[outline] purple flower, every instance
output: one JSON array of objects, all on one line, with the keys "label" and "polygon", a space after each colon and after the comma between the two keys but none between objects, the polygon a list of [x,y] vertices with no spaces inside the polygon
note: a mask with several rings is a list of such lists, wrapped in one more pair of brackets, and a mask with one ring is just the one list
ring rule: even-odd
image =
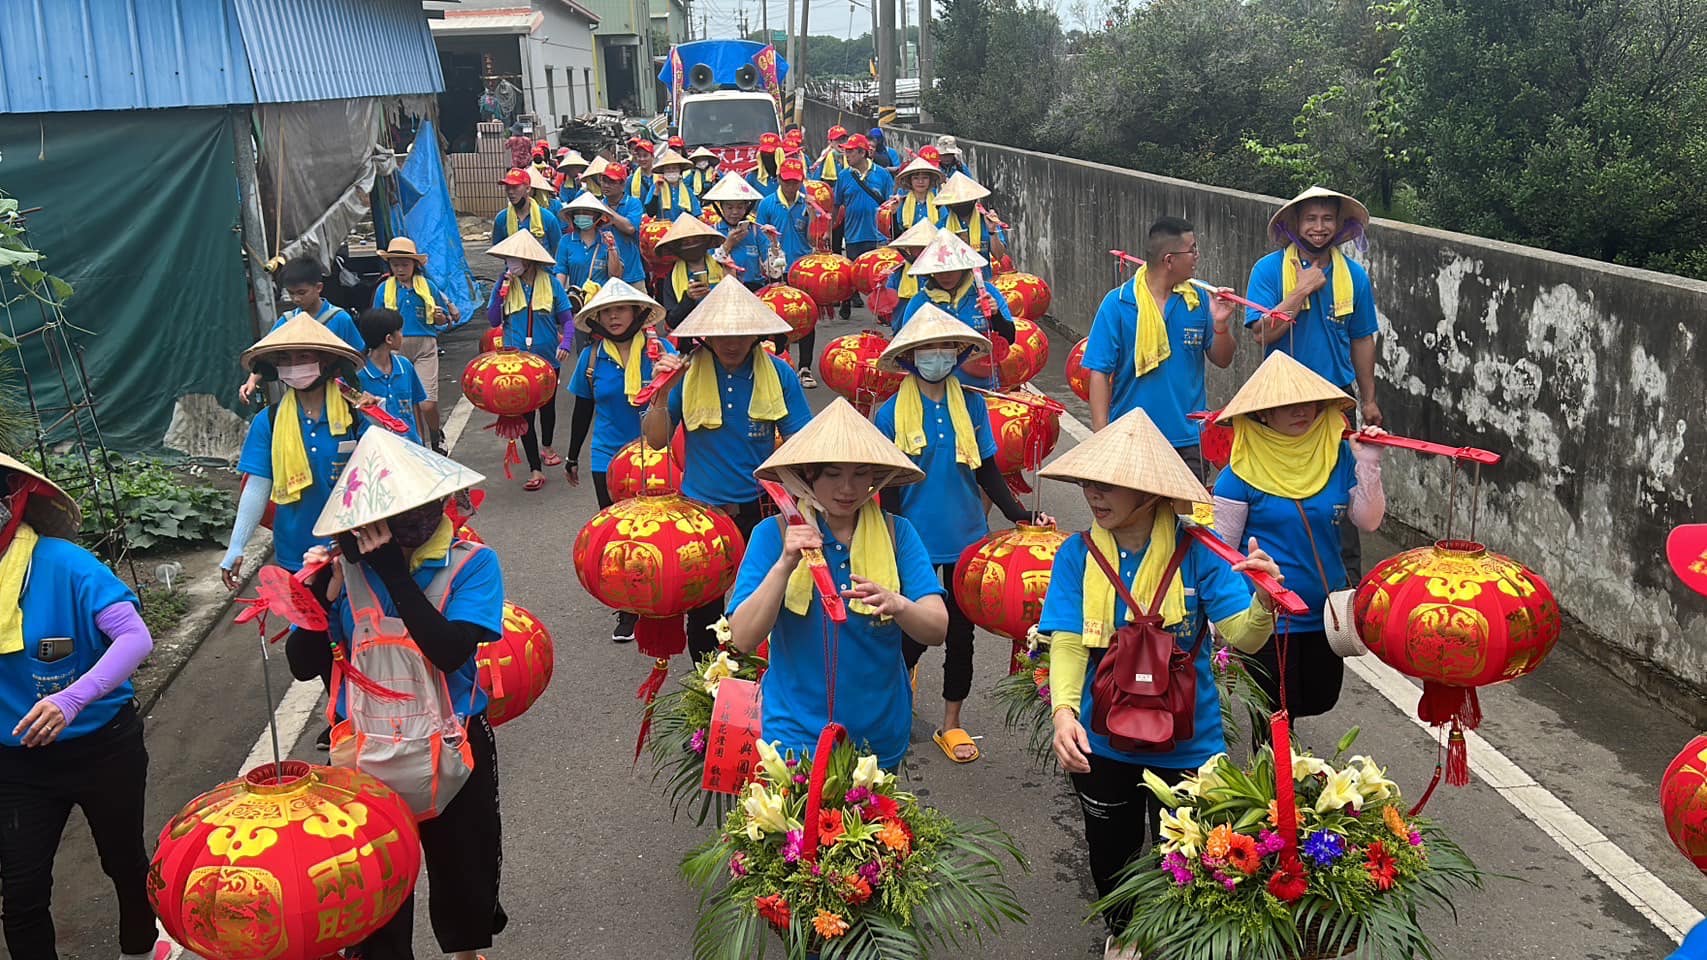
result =
[{"label": "purple flower", "polygon": [[1223,876],[1220,881],[1225,889],[1230,892],[1236,888],[1237,881],[1231,877]]},{"label": "purple flower", "polygon": [[799,761],[795,758],[790,757],[785,761],[786,767],[793,768],[797,766]]},{"label": "purple flower", "polygon": [[1045,703],[1052,703],[1052,690],[1050,686],[1046,685],[1039,688],[1039,695]]},{"label": "purple flower", "polygon": [[822,870],[821,866],[814,864],[812,868],[812,875],[816,877],[822,875]]},{"label": "purple flower", "polygon": [[1411,846],[1420,848],[1423,844],[1423,838],[1419,831],[1411,831],[1408,839]]},{"label": "purple flower", "polygon": [[695,730],[690,739],[690,749],[697,754],[703,756],[705,752],[707,739],[705,730]]},{"label": "purple flower", "polygon": [[1214,666],[1219,670],[1225,671],[1230,664],[1231,659],[1230,648],[1226,647],[1222,647],[1217,649],[1213,657]]},{"label": "purple flower", "polygon": [[875,885],[877,883],[881,873],[881,864],[877,861],[870,861],[859,866],[857,870],[858,875],[869,883]]},{"label": "purple flower", "polygon": [[793,775],[793,782],[797,784],[805,784],[809,781],[806,776],[799,774]]},{"label": "purple flower", "polygon": [[787,831],[783,848],[783,856],[786,863],[793,864],[799,860],[804,850],[804,835],[802,830]]},{"label": "purple flower", "polygon": [[1164,856],[1161,862],[1162,868],[1170,873],[1175,883],[1182,886],[1191,882],[1194,876],[1189,860],[1176,850]]},{"label": "purple flower", "polygon": [[848,791],[844,797],[844,804],[848,806],[860,806],[871,800],[872,794],[868,787],[858,787]]},{"label": "purple flower", "polygon": [[745,862],[746,858],[744,852],[737,852],[731,858],[728,869],[732,878],[737,878],[746,876],[748,872]]},{"label": "purple flower", "polygon": [[1261,830],[1258,837],[1258,851],[1261,856],[1268,856],[1279,852],[1284,848],[1285,842],[1280,835],[1272,831]]},{"label": "purple flower", "polygon": [[1320,830],[1311,834],[1303,845],[1303,854],[1320,866],[1330,866],[1344,855],[1346,851],[1344,838],[1330,831]]}]

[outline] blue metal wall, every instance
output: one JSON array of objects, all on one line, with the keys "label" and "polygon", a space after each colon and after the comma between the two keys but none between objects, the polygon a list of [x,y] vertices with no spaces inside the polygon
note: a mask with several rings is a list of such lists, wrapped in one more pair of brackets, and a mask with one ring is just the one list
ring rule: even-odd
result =
[{"label": "blue metal wall", "polygon": [[420,0],[224,0],[235,5],[253,75],[256,102],[289,102],[443,92],[443,83],[438,56]]}]

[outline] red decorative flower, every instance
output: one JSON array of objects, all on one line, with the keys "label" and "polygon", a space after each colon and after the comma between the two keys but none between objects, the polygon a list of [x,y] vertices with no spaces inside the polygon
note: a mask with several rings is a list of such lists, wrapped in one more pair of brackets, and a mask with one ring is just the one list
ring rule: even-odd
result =
[{"label": "red decorative flower", "polygon": [[862,812],[863,819],[869,822],[874,822],[892,819],[899,815],[899,804],[893,797],[879,794],[874,796],[865,806]]},{"label": "red decorative flower", "polygon": [[1268,892],[1284,903],[1295,903],[1302,898],[1307,891],[1307,877],[1301,862],[1295,859],[1282,864],[1270,878],[1267,885]]},{"label": "red decorative flower", "polygon": [[761,917],[774,926],[780,928],[787,928],[791,920],[791,909],[786,899],[780,893],[766,896],[755,898],[755,904]]},{"label": "red decorative flower", "polygon": [[869,900],[874,893],[871,884],[857,874],[851,874],[844,878],[845,893],[844,898],[848,904],[855,906],[863,904]]},{"label": "red decorative flower", "polygon": [[1396,878],[1396,864],[1393,858],[1385,849],[1383,842],[1374,840],[1368,847],[1366,853],[1366,870],[1379,891],[1391,890]]},{"label": "red decorative flower", "polygon": [[829,846],[846,832],[841,809],[836,809],[822,811],[819,826],[819,845],[825,847]]},{"label": "red decorative flower", "polygon": [[1254,838],[1244,834],[1235,834],[1231,837],[1227,859],[1229,864],[1246,876],[1254,875],[1261,868],[1261,858]]}]

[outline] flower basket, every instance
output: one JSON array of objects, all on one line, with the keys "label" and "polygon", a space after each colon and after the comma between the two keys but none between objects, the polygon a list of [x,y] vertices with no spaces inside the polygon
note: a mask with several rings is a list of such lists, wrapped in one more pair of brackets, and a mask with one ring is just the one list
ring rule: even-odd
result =
[{"label": "flower basket", "polygon": [[768,661],[756,655],[744,655],[729,649],[720,649],[702,658],[693,672],[679,681],[679,688],[656,698],[653,707],[652,730],[649,749],[654,769],[654,782],[664,781],[674,817],[682,815],[684,807],[695,823],[702,826],[713,812],[719,820],[727,816],[738,798],[702,789],[708,740],[718,685],[727,678],[758,682],[762,677]]},{"label": "flower basket", "polygon": [[987,821],[961,823],[896,789],[894,776],[879,769],[877,758],[848,744],[841,726],[831,723],[811,756],[782,757],[772,745],[760,744],[761,768],[718,834],[687,855],[682,874],[702,893],[692,947],[695,960],[743,960],[767,955],[768,929],[779,937],[787,960],[820,956],[835,960],[914,960],[931,956],[931,948],[950,948],[953,956],[969,955],[963,939],[978,941],[1004,923],[1021,921],[1027,914],[1003,875],[1009,861],[1023,869],[1026,862],[1011,837]]},{"label": "flower basket", "polygon": [[[1120,886],[1093,907],[1096,911],[1131,910],[1130,920],[1115,939],[1149,956],[1174,960],[1318,960],[1349,955],[1368,960],[1408,960],[1438,956],[1418,917],[1428,905],[1451,908],[1454,891],[1482,888],[1482,875],[1461,848],[1433,822],[1407,814],[1396,785],[1370,756],[1340,761],[1356,738],[1356,729],[1341,741],[1331,762],[1296,753],[1276,734],[1291,758],[1291,790],[1277,790],[1274,748],[1264,745],[1243,768],[1219,754],[1173,789],[1150,773],[1145,782],[1163,805],[1160,841],[1129,868]],[[1285,801],[1288,793],[1297,807],[1297,857],[1289,857],[1279,804]]]}]

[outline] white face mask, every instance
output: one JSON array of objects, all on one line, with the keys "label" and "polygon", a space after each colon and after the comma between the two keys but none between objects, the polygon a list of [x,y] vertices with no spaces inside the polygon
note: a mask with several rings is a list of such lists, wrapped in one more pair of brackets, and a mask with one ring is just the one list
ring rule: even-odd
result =
[{"label": "white face mask", "polygon": [[921,377],[928,382],[935,383],[941,382],[951,375],[958,361],[958,351],[953,348],[933,348],[916,351],[913,358],[913,365]]},{"label": "white face mask", "polygon": [[517,276],[522,273],[526,265],[525,261],[518,258],[505,258],[505,271],[508,276]]},{"label": "white face mask", "polygon": [[670,184],[676,184],[680,182],[682,174],[677,170],[673,169],[664,173],[663,177],[666,182]]},{"label": "white face mask", "polygon": [[310,362],[301,364],[285,364],[278,367],[279,379],[288,386],[294,389],[305,389],[311,387],[319,380],[321,373],[321,365],[317,362]]}]

